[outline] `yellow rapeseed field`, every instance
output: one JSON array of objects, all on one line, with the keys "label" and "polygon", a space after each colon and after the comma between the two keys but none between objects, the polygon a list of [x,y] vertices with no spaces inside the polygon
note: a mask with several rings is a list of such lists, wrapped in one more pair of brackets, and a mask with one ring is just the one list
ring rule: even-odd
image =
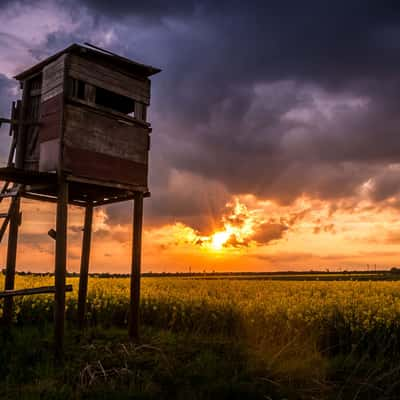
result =
[{"label": "yellow rapeseed field", "polygon": [[[177,277],[169,277],[155,278],[142,278],[141,317],[144,323],[162,328],[206,332],[232,332],[237,328],[253,329],[270,334],[272,330],[311,326],[315,329],[323,329],[327,326],[346,330],[359,335],[378,330],[393,331],[400,326],[400,282],[353,281],[337,282],[308,281],[300,282],[257,280],[233,280],[226,279],[208,280]],[[124,326],[127,321],[127,306],[129,299],[129,278],[89,278],[89,280],[88,307],[87,319],[89,324]],[[25,296],[16,300],[15,320],[22,323],[41,320],[51,320],[52,315],[53,297],[49,295]],[[16,288],[22,288],[49,285],[53,284],[53,277],[22,276],[16,277]],[[77,304],[78,278],[69,278],[67,282],[73,285],[73,292],[67,294],[67,318],[73,319]]]}]

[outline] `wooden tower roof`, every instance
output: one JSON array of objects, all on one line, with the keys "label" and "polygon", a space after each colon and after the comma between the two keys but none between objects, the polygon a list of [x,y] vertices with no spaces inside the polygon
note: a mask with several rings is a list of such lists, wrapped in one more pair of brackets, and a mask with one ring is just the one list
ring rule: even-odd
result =
[{"label": "wooden tower roof", "polygon": [[96,62],[101,62],[106,63],[123,72],[134,75],[138,75],[146,77],[159,73],[162,70],[152,66],[139,63],[124,57],[118,55],[88,43],[82,44],[75,43],[71,45],[18,74],[14,78],[20,81],[24,80],[42,70],[44,66],[45,66],[64,54],[68,54],[72,53],[77,54],[84,55],[92,59]]}]

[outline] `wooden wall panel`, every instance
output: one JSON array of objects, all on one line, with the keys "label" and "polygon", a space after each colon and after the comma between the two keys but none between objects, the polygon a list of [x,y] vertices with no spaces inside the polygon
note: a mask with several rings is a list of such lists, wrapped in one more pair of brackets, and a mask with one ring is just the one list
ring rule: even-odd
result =
[{"label": "wooden wall panel", "polygon": [[149,136],[147,128],[141,124],[123,121],[111,116],[107,116],[91,109],[74,105],[67,105],[65,110],[66,114],[66,123],[64,135],[64,141],[67,146],[80,149],[108,155],[114,157],[131,161],[143,164],[147,164],[148,160]]},{"label": "wooden wall panel", "polygon": [[41,113],[40,120],[41,124],[39,134],[39,143],[54,139],[61,137],[62,122],[63,102],[63,96],[64,95],[60,94],[46,101],[41,104]]},{"label": "wooden wall panel", "polygon": [[57,171],[59,166],[60,139],[57,138],[40,143],[40,148],[39,171],[41,172],[46,172]]},{"label": "wooden wall panel", "polygon": [[128,184],[134,186],[147,187],[147,177],[148,169],[147,165],[128,160],[122,159],[108,155],[86,150],[79,148],[75,148],[65,145],[63,149],[64,168],[66,172],[71,173],[75,176],[107,182],[112,182]]},{"label": "wooden wall panel", "polygon": [[49,64],[43,68],[42,98],[42,102],[45,102],[53,97],[58,95],[63,92],[65,66],[65,62],[67,55],[65,54]]},{"label": "wooden wall panel", "polygon": [[[40,128],[36,125],[28,125],[23,129],[24,141],[24,168],[28,170],[38,170],[39,152],[38,137]],[[41,112],[41,76],[39,75],[29,80],[29,94],[26,99],[27,104],[25,118],[30,121],[39,121]]]},{"label": "wooden wall panel", "polygon": [[113,70],[112,67],[105,67],[103,66],[75,55],[71,55],[68,71],[68,75],[76,79],[79,79],[91,84],[128,97],[145,104],[149,106],[150,100],[150,79],[138,79]]}]

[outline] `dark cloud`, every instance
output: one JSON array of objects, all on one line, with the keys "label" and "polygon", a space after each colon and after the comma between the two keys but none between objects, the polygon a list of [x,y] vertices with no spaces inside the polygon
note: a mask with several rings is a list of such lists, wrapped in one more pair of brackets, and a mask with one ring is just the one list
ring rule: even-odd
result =
[{"label": "dark cloud", "polygon": [[[354,195],[362,184],[390,163],[397,162],[400,150],[397,92],[400,88],[398,76],[398,51],[396,43],[399,22],[397,6],[381,9],[379,4],[337,3],[329,5],[314,2],[307,5],[283,2],[280,6],[263,7],[259,4],[230,4],[229,10],[224,2],[214,8],[203,2],[201,7],[190,9],[184,19],[180,13],[165,12],[166,19],[160,21],[160,30],[165,33],[164,41],[168,46],[167,66],[158,79],[153,102],[155,106],[153,159],[165,153],[171,166],[205,177],[211,177],[223,183],[231,193],[251,193],[288,202],[303,194],[326,198],[338,198]],[[142,13],[132,8],[130,14],[145,17],[149,11]],[[152,178],[158,173],[153,167]]]},{"label": "dark cloud", "polygon": [[286,231],[290,228],[283,224],[273,223],[265,223],[260,226],[255,235],[251,237],[252,240],[257,242],[260,245],[265,245],[271,242],[271,241],[281,239]]},{"label": "dark cloud", "polygon": [[82,2],[92,9],[99,13],[110,15],[120,18],[132,15],[145,17],[149,19],[159,19],[166,16],[182,17],[193,14],[198,9],[197,2],[193,1],[176,0],[176,1],[166,3],[160,0],[148,1],[141,3],[135,3],[125,0],[116,1],[112,7],[109,1],[103,0],[98,1],[96,0],[87,0],[89,1]]},{"label": "dark cloud", "polygon": [[[255,1],[250,2],[230,1],[173,1],[166,3],[158,0],[136,3],[127,0],[114,2],[87,0],[78,3],[84,4],[97,16],[108,17],[140,17],[145,22],[157,18],[160,24],[168,27],[170,33],[182,31],[184,26],[192,26],[171,51],[179,51],[177,62],[195,54],[197,50],[203,49],[207,54],[198,54],[192,59],[191,66],[207,64],[203,72],[216,73],[216,78],[221,78],[220,84],[233,83],[232,78],[240,78],[240,82],[247,82],[293,78],[324,80],[336,84],[356,79],[386,75],[397,76],[398,52],[400,5],[393,1],[383,3],[376,1],[339,1],[328,4],[315,0],[304,3],[291,0],[275,2]],[[208,27],[204,34],[196,36],[193,31]],[[179,49],[178,45],[186,43],[193,46]],[[176,70],[176,75],[185,71]]]},{"label": "dark cloud", "polygon": [[[153,79],[153,98],[150,112],[153,128],[150,174],[151,199],[145,204],[148,218],[154,221],[180,219],[201,230],[218,212],[231,194],[250,193],[288,203],[303,194],[330,199],[352,196],[358,193],[360,186],[370,179],[376,180],[374,198],[380,201],[398,192],[395,182],[396,171],[389,178],[382,175],[389,165],[398,162],[400,151],[400,105],[398,101],[400,56],[400,3],[369,1],[305,2],[172,1],[167,3],[159,1],[141,2],[84,0],[70,5],[70,12],[79,20],[90,15],[93,21],[72,32],[57,31],[49,35],[43,45],[30,50],[36,55],[54,51],[72,41],[96,40],[93,33],[111,31],[114,37],[106,47],[132,58],[161,67],[164,71]],[[118,222],[126,219],[127,206],[109,208],[110,220]]]},{"label": "dark cloud", "polygon": [[371,193],[373,200],[378,201],[382,201],[400,193],[400,168],[392,166],[381,170],[379,174],[371,181]]}]

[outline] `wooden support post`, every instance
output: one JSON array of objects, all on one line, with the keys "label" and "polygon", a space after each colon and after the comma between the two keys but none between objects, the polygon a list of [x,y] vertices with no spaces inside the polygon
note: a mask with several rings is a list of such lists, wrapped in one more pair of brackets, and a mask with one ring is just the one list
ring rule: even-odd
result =
[{"label": "wooden support post", "polygon": [[141,254],[142,229],[143,215],[143,194],[138,192],[134,200],[133,225],[132,261],[131,275],[130,298],[129,321],[128,331],[130,339],[139,340],[139,315],[140,293]]},{"label": "wooden support post", "polygon": [[[20,221],[20,195],[10,200],[13,202],[10,208],[11,213],[10,218],[7,252],[5,286],[5,290],[13,290],[15,282],[16,260],[17,252],[18,232]],[[9,297],[4,300],[3,320],[6,325],[10,325],[13,317],[13,298]]]},{"label": "wooden support post", "polygon": [[93,204],[88,204],[85,209],[85,216],[83,233],[82,248],[81,258],[80,273],[79,285],[78,302],[78,325],[80,329],[83,329],[85,324],[85,314],[87,293],[88,279],[89,266],[90,252],[91,236],[92,228],[93,208]]},{"label": "wooden support post", "polygon": [[65,311],[66,268],[67,262],[67,227],[68,205],[68,184],[65,180],[61,179],[59,183],[56,222],[56,238],[55,261],[55,310],[54,314],[55,326],[55,356],[58,361],[62,361],[63,355],[64,329]]}]

